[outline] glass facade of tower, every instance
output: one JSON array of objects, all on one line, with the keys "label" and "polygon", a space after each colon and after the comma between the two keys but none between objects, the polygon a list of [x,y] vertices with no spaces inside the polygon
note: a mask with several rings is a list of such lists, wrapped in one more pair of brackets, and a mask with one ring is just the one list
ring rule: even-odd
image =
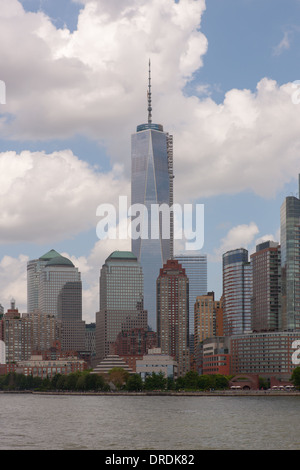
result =
[{"label": "glass facade of tower", "polygon": [[224,335],[229,336],[237,334],[242,334],[251,332],[251,308],[252,286],[252,267],[248,259],[248,251],[244,249],[239,249],[226,252],[223,256],[223,303]]},{"label": "glass facade of tower", "polygon": [[[141,222],[138,232],[142,235],[138,238],[132,237],[132,251],[142,266],[144,277],[144,305],[148,313],[148,320],[150,328],[156,331],[156,280],[164,263],[172,257],[173,249],[171,216],[170,211],[160,216],[159,222],[153,224],[151,212],[153,217],[153,204],[159,205],[166,204],[170,209],[170,202],[172,201],[171,178],[170,172],[172,167],[170,163],[169,141],[171,137],[167,133],[163,133],[162,125],[150,124],[139,125],[136,133],[132,135],[131,147],[131,205],[138,204],[143,205],[144,211],[143,215],[136,214]],[[153,228],[156,232],[154,235]]]},{"label": "glass facade of tower", "polygon": [[291,196],[286,198],[281,207],[280,215],[281,219],[281,234],[280,238],[281,252],[282,284],[281,311],[281,330],[289,330],[300,329],[300,199]]},{"label": "glass facade of tower", "polygon": [[[65,258],[60,256],[55,258],[47,263],[41,272],[39,279],[39,310],[44,313],[58,317],[58,309],[61,304],[62,298],[59,303],[59,296],[66,283],[76,283],[80,290],[81,288],[81,276],[76,267],[70,261]],[[80,309],[81,311],[81,290],[80,295],[73,299],[73,307],[74,311]]]},{"label": "glass facade of tower", "polygon": [[181,265],[185,270],[187,276],[189,280],[189,328],[190,334],[194,334],[194,307],[198,296],[202,296],[207,294],[207,255],[176,255],[174,259],[178,260]]},{"label": "glass facade of tower", "polygon": [[31,313],[38,309],[39,305],[39,290],[40,274],[48,262],[55,257],[60,256],[59,253],[52,249],[48,252],[39,258],[34,260],[30,260],[27,264],[27,313]]}]

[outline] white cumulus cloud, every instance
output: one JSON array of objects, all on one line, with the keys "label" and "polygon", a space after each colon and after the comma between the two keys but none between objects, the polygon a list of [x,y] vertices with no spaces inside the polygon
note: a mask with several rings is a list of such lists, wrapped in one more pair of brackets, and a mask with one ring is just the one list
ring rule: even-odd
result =
[{"label": "white cumulus cloud", "polygon": [[71,237],[95,227],[95,233],[97,221],[96,212],[98,205],[109,202],[118,204],[119,194],[127,195],[129,190],[128,182],[122,175],[122,168],[115,165],[111,172],[102,173],[76,157],[70,150],[66,150],[47,154],[43,152],[34,152],[24,151],[19,154],[15,152],[0,152],[0,243],[23,242],[33,242],[40,243],[55,242]]}]

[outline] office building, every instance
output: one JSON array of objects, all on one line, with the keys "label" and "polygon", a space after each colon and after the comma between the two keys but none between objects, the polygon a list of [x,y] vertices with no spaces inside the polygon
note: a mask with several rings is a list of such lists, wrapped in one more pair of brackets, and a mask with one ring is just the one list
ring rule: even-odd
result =
[{"label": "office building", "polygon": [[54,342],[61,340],[61,323],[56,317],[36,311],[32,313],[28,314],[23,314],[23,318],[27,317],[27,321],[31,323],[31,351],[37,351],[42,352],[46,351],[50,349]]},{"label": "office building", "polygon": [[86,364],[84,360],[79,359],[76,357],[63,357],[55,359],[44,359],[42,355],[32,355],[29,359],[17,362],[18,372],[28,376],[39,377],[43,379],[49,378],[51,380],[56,374],[66,375],[77,372],[83,372],[86,368]]},{"label": "office building", "polygon": [[152,375],[153,372],[154,374],[162,373],[166,379],[167,378],[176,380],[178,375],[177,370],[178,369],[177,362],[172,357],[167,354],[163,354],[160,348],[154,348],[149,350],[147,354],[140,359],[136,361],[136,373],[140,374],[143,381],[147,378],[145,377]]},{"label": "office building", "polygon": [[[152,123],[151,85],[150,68],[149,63],[148,113],[148,122],[137,126],[136,133],[132,134],[131,143],[131,205],[139,204],[141,212],[135,220],[139,220],[139,232],[140,236],[132,235],[132,251],[142,266],[144,277],[144,302],[145,308],[148,312],[148,323],[152,330],[156,331],[156,280],[160,269],[167,260],[173,257],[173,214],[170,209],[173,204],[173,140],[171,136],[163,131],[163,125]],[[154,205],[164,205],[166,210],[160,214],[156,213],[156,222]],[[134,223],[134,216],[131,222]]]},{"label": "office building", "polygon": [[214,292],[208,292],[207,295],[198,296],[195,303],[194,308],[194,348],[197,348],[198,343],[202,342],[206,339],[216,335],[216,326],[217,314],[222,306],[222,302],[215,300]]},{"label": "office building", "polygon": [[[294,196],[290,196],[285,198],[280,211],[280,234],[281,256],[281,280],[282,284],[281,297],[281,305],[280,330],[300,330],[300,269],[299,265],[300,255],[300,199]],[[299,176],[299,187],[300,185],[300,174]]]},{"label": "office building", "polygon": [[85,324],[85,350],[88,357],[88,361],[90,365],[94,365],[94,363],[96,355],[96,323]]},{"label": "office building", "polygon": [[184,375],[188,372],[190,367],[189,340],[189,281],[184,270],[177,260],[168,260],[161,270],[157,280],[157,328],[158,346],[161,350],[163,354],[167,354],[174,358],[178,365],[178,376]]},{"label": "office building", "polygon": [[[38,298],[39,296],[38,308],[42,313],[46,313],[50,315],[58,316],[58,303],[62,288],[68,283],[81,283],[81,276],[78,270],[68,258],[58,255],[60,256],[54,257],[47,262],[40,272],[39,279],[39,289]],[[77,309],[81,307],[81,300],[76,294],[76,299],[73,307]],[[78,307],[78,301],[80,304]],[[62,300],[60,302],[62,305]]]},{"label": "office building", "polygon": [[217,301],[215,316],[216,314],[216,336],[220,337],[224,336],[224,330],[223,323],[224,325],[223,318],[223,294],[218,302]]},{"label": "office building", "polygon": [[210,374],[219,374],[227,376],[231,374],[231,367],[230,344],[230,337],[212,337],[204,340],[202,347],[202,355],[203,353],[201,371],[203,375]]},{"label": "office building", "polygon": [[147,329],[147,313],[144,309],[143,298],[143,274],[141,266],[136,257],[132,252],[122,251],[115,251],[106,259],[105,263],[102,267],[100,275],[100,311],[96,313],[96,358],[98,362],[108,355],[114,354],[114,344],[120,332],[130,330],[134,328],[140,328]]},{"label": "office building", "polygon": [[148,350],[156,347],[157,343],[157,337],[156,332],[146,330],[142,328],[133,328],[133,329],[125,331],[120,332],[117,337],[114,347],[115,354],[121,357],[135,373],[136,369],[136,361],[142,358],[145,353],[146,355]]},{"label": "office building", "polygon": [[293,343],[300,340],[300,332],[278,331],[280,332],[272,332],[256,333],[241,335],[235,335],[230,338],[231,372],[232,375],[239,374],[259,374],[260,377],[268,378],[275,377],[278,379],[289,381],[293,371],[297,364],[293,364],[292,354],[296,351],[293,347]]},{"label": "office building", "polygon": [[207,255],[185,255],[184,254],[173,256],[185,270],[185,272],[189,280],[189,326],[190,335],[194,335],[194,307],[197,296],[207,295]]},{"label": "office building", "polygon": [[33,312],[39,308],[39,290],[40,274],[43,269],[48,262],[52,259],[61,255],[53,249],[37,259],[31,260],[27,263],[27,313]]},{"label": "office building", "polygon": [[251,255],[253,285],[252,300],[252,329],[254,332],[269,331],[275,331],[279,329],[280,302],[281,284],[281,251],[278,243],[270,241],[266,241],[256,246],[256,252]]},{"label": "office building", "polygon": [[61,323],[61,341],[63,350],[70,350],[83,351],[85,348],[85,324],[82,318],[82,288],[81,275],[76,266],[67,258],[60,255],[52,256],[41,268],[39,274],[38,299],[38,312],[56,317]]},{"label": "office building", "polygon": [[32,333],[31,323],[28,317],[22,317],[15,305],[14,299],[11,300],[11,308],[7,310],[3,318],[3,339],[5,346],[6,363],[12,363],[29,358],[31,353]]},{"label": "office building", "polygon": [[226,252],[223,256],[223,321],[224,335],[227,336],[251,332],[251,308],[252,286],[252,270],[251,265],[248,259],[248,250],[241,248]]},{"label": "office building", "polygon": [[85,323],[82,319],[82,284],[80,280],[76,281],[66,282],[62,287],[57,298],[57,318],[61,323],[61,345],[63,351],[72,350],[80,352],[85,350]]},{"label": "office building", "polygon": [[21,314],[15,306],[15,301],[12,300],[10,309],[8,309],[2,320],[2,339],[5,345],[6,353],[6,362],[11,363],[29,359],[33,351],[37,351],[41,353],[49,349],[55,341],[59,341],[61,337],[61,323],[56,317],[41,313],[37,311],[29,314],[25,313]]}]

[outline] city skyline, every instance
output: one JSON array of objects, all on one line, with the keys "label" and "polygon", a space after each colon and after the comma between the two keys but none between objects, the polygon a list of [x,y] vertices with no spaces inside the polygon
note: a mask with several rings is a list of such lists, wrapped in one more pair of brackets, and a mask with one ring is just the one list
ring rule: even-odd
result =
[{"label": "city skyline", "polygon": [[[280,242],[280,207],[285,197],[297,192],[300,107],[293,101],[296,91],[299,33],[294,23],[300,8],[296,1],[287,1],[284,7],[277,2],[230,2],[210,1],[125,1],[121,7],[106,1],[76,3],[69,1],[4,0],[0,19],[3,41],[0,52],[4,66],[0,78],[6,85],[6,104],[0,104],[0,161],[2,181],[0,276],[0,302],[6,310],[13,296],[21,312],[26,311],[26,263],[53,248],[72,261],[82,274],[83,290],[83,320],[94,321],[98,303],[98,275],[105,258],[116,249],[130,249],[130,240],[100,242],[96,236],[96,207],[101,203],[116,203],[120,194],[130,195],[130,137],[138,122],[145,120],[145,92],[147,85],[147,64],[150,56],[153,72],[153,121],[162,123],[174,137],[174,202],[199,202],[205,204],[205,240],[203,251],[208,257],[208,291],[214,291],[219,299],[222,292],[222,275],[221,256],[228,250],[243,247],[252,255],[258,242],[269,239]],[[164,31],[157,43],[157,32],[164,15]],[[174,255],[182,251],[179,243]],[[251,22],[253,28],[246,27],[246,20]],[[17,52],[22,46],[23,58]],[[10,52],[4,46],[10,43]]]}]

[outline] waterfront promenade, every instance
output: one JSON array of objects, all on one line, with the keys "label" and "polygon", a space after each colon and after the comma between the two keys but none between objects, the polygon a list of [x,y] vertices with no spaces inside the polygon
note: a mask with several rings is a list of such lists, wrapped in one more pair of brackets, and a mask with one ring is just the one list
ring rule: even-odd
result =
[{"label": "waterfront promenade", "polygon": [[0,394],[22,394],[45,395],[65,395],[80,396],[115,396],[132,397],[137,396],[141,397],[146,396],[161,396],[184,397],[239,397],[256,396],[254,397],[263,396],[285,396],[283,397],[291,396],[295,397],[296,396],[300,397],[300,390],[269,390],[222,390],[200,391],[140,391],[142,392],[134,391],[129,392],[127,391],[110,391],[106,392],[102,391],[61,391],[0,391]]}]

